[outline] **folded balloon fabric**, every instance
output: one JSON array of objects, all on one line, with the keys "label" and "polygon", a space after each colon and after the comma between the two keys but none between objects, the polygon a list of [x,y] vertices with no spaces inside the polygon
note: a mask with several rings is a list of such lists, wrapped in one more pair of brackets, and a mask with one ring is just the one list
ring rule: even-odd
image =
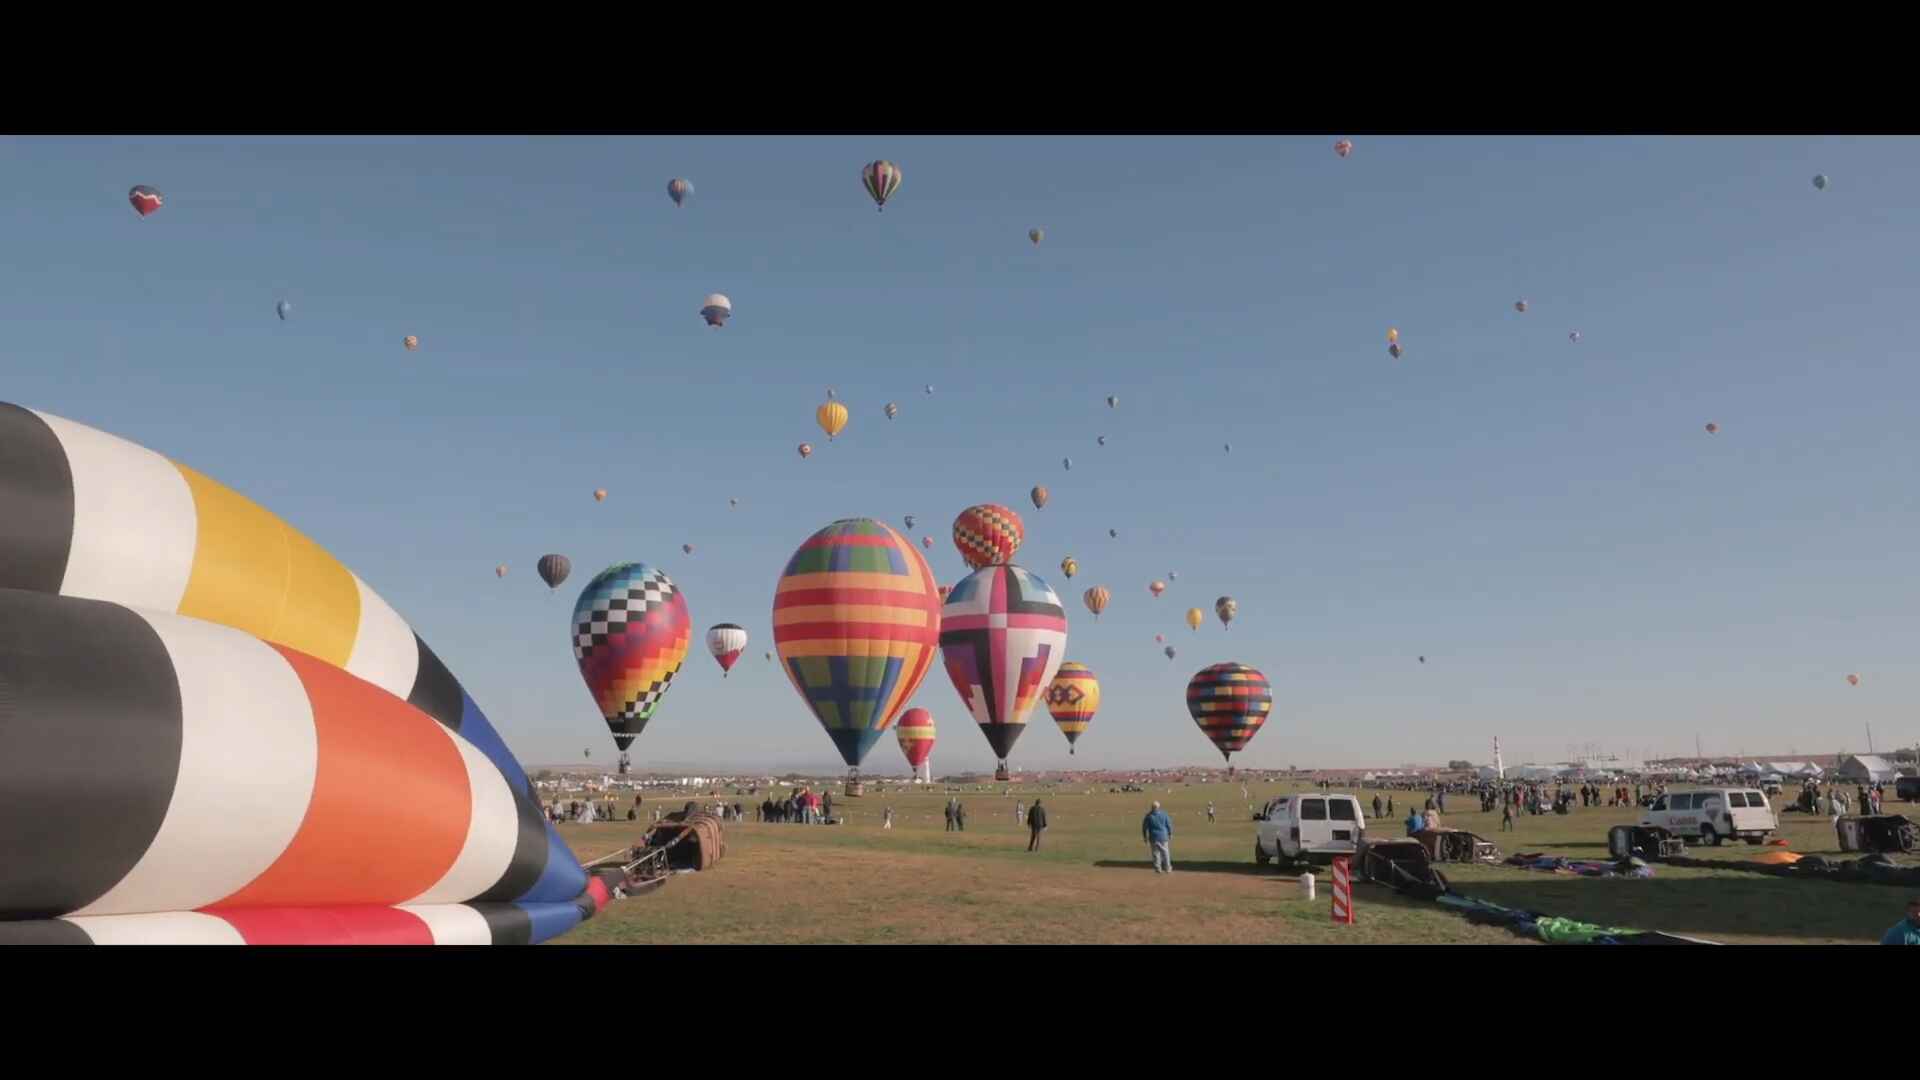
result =
[{"label": "folded balloon fabric", "polygon": [[524,770],[453,674],[388,604],[332,556],[263,508],[214,480],[132,443],[55,416],[0,402],[0,866],[0,942],[339,944],[501,944],[545,941],[592,916],[611,898],[613,875],[589,875],[543,815]]}]

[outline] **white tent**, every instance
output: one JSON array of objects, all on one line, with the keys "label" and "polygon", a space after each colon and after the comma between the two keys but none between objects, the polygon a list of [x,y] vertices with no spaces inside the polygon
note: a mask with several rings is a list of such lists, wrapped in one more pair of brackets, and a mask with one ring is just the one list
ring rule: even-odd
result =
[{"label": "white tent", "polygon": [[1855,782],[1892,783],[1897,775],[1897,771],[1886,759],[1873,755],[1853,755],[1846,758],[1836,769],[1835,776],[1840,779]]}]

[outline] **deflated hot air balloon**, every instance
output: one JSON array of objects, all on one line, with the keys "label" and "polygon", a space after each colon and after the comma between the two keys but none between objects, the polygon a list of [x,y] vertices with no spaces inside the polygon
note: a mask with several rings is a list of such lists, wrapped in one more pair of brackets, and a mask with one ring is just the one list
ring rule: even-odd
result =
[{"label": "deflated hot air balloon", "polygon": [[596,502],[604,502],[607,496],[607,489],[594,489],[593,496]]},{"label": "deflated hot air balloon", "polygon": [[1079,567],[1077,561],[1071,555],[1063,558],[1060,564],[1061,571],[1066,578],[1070,580],[1078,571]]},{"label": "deflated hot air balloon", "polygon": [[420,340],[416,335],[408,335],[403,338],[403,347],[409,351],[415,351],[419,348]]},{"label": "deflated hot air balloon", "polygon": [[1185,617],[1185,621],[1189,625],[1190,630],[1197,631],[1204,620],[1204,612],[1199,607],[1193,607],[1188,610]]},{"label": "deflated hot air balloon", "polygon": [[1846,680],[1850,685],[1858,687],[1860,681],[1860,676],[1857,674],[1850,674],[1846,676]]},{"label": "deflated hot air balloon", "polygon": [[819,530],[800,545],[786,566],[777,585],[773,608],[774,642],[789,680],[823,727],[855,776],[862,760],[914,694],[934,662],[941,624],[937,585],[925,561],[906,538],[880,522],[864,518],[839,520]]},{"label": "deflated hot air balloon", "polygon": [[677,178],[670,181],[667,187],[668,194],[676,206],[681,206],[693,192],[693,186],[687,180]]},{"label": "deflated hot air balloon", "polygon": [[967,565],[976,570],[986,566],[1009,562],[1024,541],[1024,526],[1018,514],[1009,508],[996,504],[982,504],[967,508],[955,520],[952,531],[953,542]]},{"label": "deflated hot air balloon", "polygon": [[725,623],[712,626],[706,633],[707,648],[723,670],[723,678],[728,673],[743,651],[749,639],[746,630],[736,624]]},{"label": "deflated hot air balloon", "polygon": [[147,185],[134,185],[129,191],[129,201],[138,214],[143,218],[158,210],[163,204],[163,197],[159,191]]},{"label": "deflated hot air balloon", "polygon": [[1044,230],[1037,228],[1029,230],[1028,236],[1033,245],[1038,246],[1042,241],[1044,237]]},{"label": "deflated hot air balloon", "polygon": [[1087,589],[1083,594],[1083,600],[1087,608],[1097,619],[1108,605],[1111,595],[1110,590],[1103,586],[1095,586]]},{"label": "deflated hot air balloon", "polygon": [[292,308],[291,304],[284,300],[277,302],[275,308],[278,318],[282,321],[286,321],[289,314]]},{"label": "deflated hot air balloon", "polygon": [[565,555],[549,554],[538,560],[536,567],[538,575],[549,585],[550,589],[555,589],[567,579],[571,570],[570,560]]},{"label": "deflated hot air balloon", "polygon": [[998,776],[1005,776],[1009,753],[1025,727],[1028,711],[1046,692],[1064,658],[1068,625],[1060,600],[1044,580],[1015,565],[992,565],[976,571],[954,586],[941,612],[939,640],[948,673],[965,706],[980,727],[999,760]]},{"label": "deflated hot air balloon", "polygon": [[731,300],[723,294],[716,293],[707,295],[699,312],[708,325],[716,328],[723,327],[732,314]]},{"label": "deflated hot air balloon", "polygon": [[1231,753],[1244,748],[1265,722],[1272,706],[1272,688],[1264,675],[1250,666],[1234,662],[1213,665],[1199,672],[1190,680],[1187,690],[1187,703],[1191,715],[1229,763]]},{"label": "deflated hot air balloon", "polygon": [[1049,712],[1068,741],[1071,755],[1078,737],[1086,731],[1099,709],[1101,698],[1100,685],[1095,675],[1086,665],[1075,662],[1064,662],[1047,688],[1046,699]]},{"label": "deflated hot air balloon", "polygon": [[913,708],[902,712],[895,727],[897,741],[908,764],[917,776],[929,762],[936,740],[936,729],[932,714],[924,708]]},{"label": "deflated hot air balloon", "polygon": [[1035,485],[1030,492],[1030,498],[1036,509],[1044,508],[1049,498],[1049,493],[1046,487],[1039,485]]},{"label": "deflated hot air balloon", "polygon": [[1167,587],[1166,582],[1159,580],[1154,580],[1148,587],[1151,594],[1156,598],[1163,594]]},{"label": "deflated hot air balloon", "polygon": [[508,571],[508,567],[504,564],[496,566],[496,578],[504,578]]},{"label": "deflated hot air balloon", "polygon": [[897,165],[885,160],[876,160],[865,166],[862,171],[862,182],[868,194],[875,202],[878,209],[883,210],[887,201],[899,188],[902,177],[901,171]]},{"label": "deflated hot air balloon", "polygon": [[897,415],[899,411],[899,407],[896,403],[890,402],[884,406],[884,413],[889,420],[893,420]]},{"label": "deflated hot air balloon", "polygon": [[848,421],[849,414],[844,404],[837,401],[830,400],[816,409],[816,422],[832,441],[839,432],[843,430]]},{"label": "deflated hot air balloon", "polygon": [[1223,626],[1230,629],[1230,623],[1236,617],[1238,608],[1236,601],[1229,596],[1221,596],[1216,600],[1215,611]]},{"label": "deflated hot air balloon", "polygon": [[610,728],[617,748],[624,752],[644,729],[684,661],[690,642],[690,617],[684,596],[665,574],[642,563],[623,563],[605,569],[587,584],[575,604],[571,623],[574,651],[583,677]]}]

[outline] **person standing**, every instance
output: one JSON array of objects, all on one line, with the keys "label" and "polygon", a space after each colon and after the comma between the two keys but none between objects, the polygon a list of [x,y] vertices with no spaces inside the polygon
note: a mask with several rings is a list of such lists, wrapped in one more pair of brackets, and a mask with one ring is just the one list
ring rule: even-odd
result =
[{"label": "person standing", "polygon": [[883,830],[889,830],[893,828],[893,811],[891,806],[885,806],[883,814]]},{"label": "person standing", "polygon": [[945,824],[945,831],[950,832],[955,831],[955,808],[957,800],[951,797],[944,808]]},{"label": "person standing", "polygon": [[1920,896],[1915,896],[1907,902],[1906,917],[1888,930],[1881,940],[1881,945],[1920,945]]},{"label": "person standing", "polygon": [[1376,793],[1372,799],[1373,818],[1378,819],[1382,818],[1382,800],[1379,794]]},{"label": "person standing", "polygon": [[1512,831],[1514,828],[1514,820],[1513,807],[1511,803],[1503,802],[1503,806],[1502,831]]},{"label": "person standing", "polygon": [[[1027,811],[1023,800],[1017,800],[1014,809],[1014,814],[1016,821],[1016,826],[1025,823]],[[1036,799],[1036,807],[1039,801]]]},{"label": "person standing", "polygon": [[955,820],[958,831],[964,832],[965,828],[966,814],[965,808],[963,803],[956,799],[955,806]]},{"label": "person standing", "polygon": [[1025,819],[1030,831],[1030,842],[1027,850],[1030,852],[1039,850],[1042,834],[1048,826],[1047,814],[1040,799],[1037,798],[1031,810],[1025,812]]},{"label": "person standing", "polygon": [[1216,808],[1213,801],[1209,801],[1206,807],[1206,814],[1209,824],[1214,824],[1216,820]]},{"label": "person standing", "polygon": [[1170,841],[1173,830],[1172,820],[1163,811],[1159,802],[1154,801],[1150,810],[1145,816],[1142,823],[1142,837],[1148,843],[1155,873],[1171,873]]}]

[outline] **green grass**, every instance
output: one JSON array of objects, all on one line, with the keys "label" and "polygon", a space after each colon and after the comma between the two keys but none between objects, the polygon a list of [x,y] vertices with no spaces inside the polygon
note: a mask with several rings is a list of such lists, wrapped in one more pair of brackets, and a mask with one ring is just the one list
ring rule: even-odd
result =
[{"label": "green grass", "polygon": [[[1008,798],[997,787],[961,793],[969,812],[966,833],[944,833],[944,791],[875,794],[835,803],[850,823],[833,827],[745,822],[728,827],[726,856],[709,872],[677,875],[660,891],[618,902],[559,943],[1511,943],[1521,939],[1372,885],[1356,888],[1356,926],[1330,923],[1328,872],[1319,870],[1319,899],[1303,902],[1294,876],[1252,862],[1254,824],[1238,784],[1153,786],[1145,795],[1016,785]],[[1609,925],[1670,931],[1729,942],[1873,942],[1901,916],[1908,891],[1896,887],[1785,880],[1738,871],[1657,866],[1653,880],[1582,879],[1502,867],[1444,866],[1457,891],[1498,904]],[[1633,810],[1586,809],[1567,816],[1522,817],[1517,832],[1500,833],[1498,813],[1460,812],[1476,800],[1450,798],[1443,825],[1475,831],[1499,844],[1504,855],[1526,850],[1604,860],[1607,827],[1636,820]],[[1138,822],[1154,798],[1175,817],[1174,876],[1152,875]],[[559,827],[585,860],[632,842],[642,827],[623,823]],[[1782,832],[1802,854],[1839,855],[1828,819],[1786,813]],[[1026,853],[1027,831],[1013,821],[1013,802],[1044,799],[1051,823],[1040,852]],[[1736,844],[1688,851],[1705,858],[1739,859],[1773,849]],[[1254,805],[1293,786],[1248,785]],[[646,805],[680,806],[690,794],[650,796]],[[1368,823],[1374,834],[1401,834],[1398,820]],[[1399,819],[1416,793],[1393,792]],[[1209,798],[1218,805],[1218,822],[1208,826],[1202,811]],[[895,808],[895,829],[879,828],[884,805]]]}]

